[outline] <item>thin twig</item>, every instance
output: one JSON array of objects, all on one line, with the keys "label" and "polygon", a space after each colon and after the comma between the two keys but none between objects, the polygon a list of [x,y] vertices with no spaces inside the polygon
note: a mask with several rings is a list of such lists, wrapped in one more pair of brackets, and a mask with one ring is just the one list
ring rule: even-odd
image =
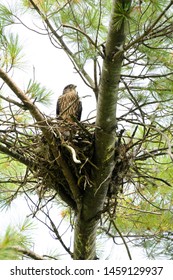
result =
[{"label": "thin twig", "polygon": [[120,236],[124,244],[127,251],[127,253],[129,257],[130,260],[132,260],[132,258],[129,248],[125,239],[121,232],[116,225],[114,221],[112,221],[112,223],[114,227]]}]

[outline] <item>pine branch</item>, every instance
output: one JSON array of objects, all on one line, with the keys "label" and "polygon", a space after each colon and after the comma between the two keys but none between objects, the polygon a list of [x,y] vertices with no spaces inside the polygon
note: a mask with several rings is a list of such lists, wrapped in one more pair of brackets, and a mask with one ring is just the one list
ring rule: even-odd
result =
[{"label": "pine branch", "polygon": [[1,67],[0,69],[0,77],[9,87],[23,103],[30,112],[32,116],[36,119],[37,122],[42,124],[41,129],[44,132],[42,133],[46,133],[46,129],[44,129],[44,123],[47,128],[47,125],[45,119],[39,110],[31,100],[26,95],[15,83]]},{"label": "pine branch", "polygon": [[10,149],[0,144],[0,151],[5,154],[17,160],[25,165],[29,167],[33,167],[35,166],[35,162],[32,161],[32,160],[25,157],[19,153],[15,151],[10,148]]},{"label": "pine branch", "polygon": [[34,260],[46,260],[45,258],[28,249],[23,248],[19,246],[13,246],[7,249],[11,249],[21,254],[30,258]]},{"label": "pine branch", "polygon": [[57,240],[60,242],[62,246],[68,254],[72,257],[73,257],[73,255],[69,248],[66,246],[61,237],[58,231],[56,226],[50,217],[50,216],[47,215],[47,217],[49,220],[51,224],[52,228],[53,231],[56,236]]},{"label": "pine branch", "polygon": [[130,75],[122,74],[121,77],[136,79],[145,79],[156,78],[160,78],[167,77],[173,74],[173,72],[168,72],[170,73],[160,74],[156,74],[140,75]]},{"label": "pine branch", "polygon": [[143,34],[138,37],[133,41],[126,45],[124,48],[125,51],[129,49],[135,45],[138,44],[142,43],[143,41],[149,38],[149,36],[152,32],[154,28],[161,19],[165,14],[171,7],[173,5],[173,1],[171,0],[170,2],[157,18],[144,32]]},{"label": "pine branch", "polygon": [[74,26],[73,26],[66,24],[61,25],[66,28],[72,29],[76,31],[77,32],[81,33],[84,37],[86,37],[88,41],[98,52],[101,57],[104,58],[104,56],[102,52],[101,52],[96,44],[89,35],[82,30]]},{"label": "pine branch", "polygon": [[89,83],[90,87],[95,88],[94,82],[87,72],[85,70],[78,62],[75,56],[68,46],[67,46],[62,38],[62,36],[58,35],[57,31],[55,30],[50,22],[47,17],[43,14],[39,8],[34,2],[35,1],[30,0],[29,1],[45,23],[53,35],[58,41],[73,63],[78,73],[80,72],[86,80]]},{"label": "pine branch", "polygon": [[129,259],[132,260],[132,256],[131,255],[130,250],[125,239],[123,235],[116,225],[114,221],[112,221],[112,223],[116,231],[117,231],[121,238],[125,246]]},{"label": "pine branch", "polygon": [[1,98],[6,101],[10,103],[15,105],[24,110],[26,110],[26,109],[25,105],[22,104],[8,97],[6,99],[4,96],[0,95],[0,99]]}]

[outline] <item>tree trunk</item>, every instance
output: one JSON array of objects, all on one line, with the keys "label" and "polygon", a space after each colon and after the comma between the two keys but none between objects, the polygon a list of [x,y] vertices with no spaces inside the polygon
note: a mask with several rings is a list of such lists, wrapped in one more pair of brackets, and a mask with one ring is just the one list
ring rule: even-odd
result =
[{"label": "tree trunk", "polygon": [[[116,111],[118,95],[118,89],[120,78],[123,55],[123,49],[125,38],[125,21],[120,12],[127,13],[127,4],[130,6],[131,1],[127,1],[126,7],[123,0],[119,1],[114,0],[107,40],[105,48],[105,56],[103,64],[98,97],[97,112],[94,151],[93,163],[98,167],[92,170],[91,179],[93,183],[92,188],[90,185],[86,190],[83,199],[82,208],[77,217],[75,229],[74,259],[96,259],[96,233],[101,213],[102,212],[111,177],[115,164],[114,154],[116,138]],[[117,15],[122,16],[121,23],[120,25],[117,16]]]}]

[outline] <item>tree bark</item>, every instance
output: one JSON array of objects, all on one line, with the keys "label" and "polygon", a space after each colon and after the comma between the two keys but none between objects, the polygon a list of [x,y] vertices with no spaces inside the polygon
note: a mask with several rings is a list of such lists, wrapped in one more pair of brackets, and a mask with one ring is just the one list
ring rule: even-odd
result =
[{"label": "tree bark", "polygon": [[[95,138],[94,156],[93,160],[98,169],[92,169],[91,180],[93,183],[92,187],[88,186],[83,198],[82,208],[81,211],[77,217],[75,229],[74,255],[74,259],[96,259],[96,234],[101,212],[102,212],[111,177],[115,164],[114,154],[115,150],[116,134],[116,111],[118,95],[118,91],[123,57],[123,48],[125,40],[125,21],[123,18],[120,25],[118,25],[116,16],[123,9],[127,8],[122,0],[120,1],[114,0],[113,5],[107,40],[105,48],[105,57],[103,63],[102,72],[98,97],[97,112]],[[131,1],[126,1],[130,7]]]}]

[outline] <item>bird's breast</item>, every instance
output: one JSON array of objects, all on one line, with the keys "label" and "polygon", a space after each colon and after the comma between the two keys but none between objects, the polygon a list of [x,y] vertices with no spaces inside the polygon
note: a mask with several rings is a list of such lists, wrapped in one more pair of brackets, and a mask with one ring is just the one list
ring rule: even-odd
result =
[{"label": "bird's breast", "polygon": [[77,94],[71,93],[67,93],[63,95],[59,98],[59,100],[60,114],[63,119],[67,120],[71,120],[71,116],[76,116],[76,114],[78,109],[79,103],[79,98]]}]

